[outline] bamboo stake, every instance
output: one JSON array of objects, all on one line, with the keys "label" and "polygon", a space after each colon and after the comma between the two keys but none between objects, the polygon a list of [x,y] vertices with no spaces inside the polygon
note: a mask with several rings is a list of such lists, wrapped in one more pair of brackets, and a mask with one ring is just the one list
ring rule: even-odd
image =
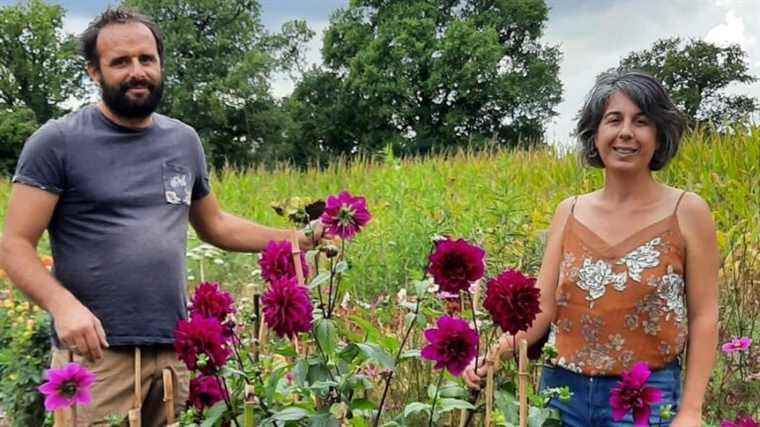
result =
[{"label": "bamboo stake", "polygon": [[170,424],[174,423],[175,417],[174,395],[173,384],[173,378],[172,371],[165,367],[162,372],[163,376],[164,394],[163,401],[165,406],[166,420],[167,423]]},{"label": "bamboo stake", "polygon": [[296,231],[291,231],[290,235],[291,241],[292,255],[298,284],[302,286],[305,284],[305,279],[303,275],[303,270],[300,257],[301,251],[298,241]]},{"label": "bamboo stake", "polygon": [[487,374],[485,396],[485,421],[484,423],[485,427],[491,427],[492,419],[493,406],[494,392],[494,381],[495,361],[491,359],[486,361],[487,369]]},{"label": "bamboo stake", "polygon": [[128,414],[129,426],[132,427],[141,427],[141,406],[142,402],[141,381],[141,349],[136,346],[134,353],[134,385],[133,408],[129,410]]},{"label": "bamboo stake", "polygon": [[245,401],[244,402],[244,418],[243,423],[244,427],[255,427],[254,422],[254,411],[256,403],[255,398],[255,390],[253,386],[249,384],[246,384],[244,394]]},{"label": "bamboo stake", "polygon": [[467,410],[463,409],[461,410],[460,411],[460,418],[459,427],[465,427],[465,425],[467,417]]},{"label": "bamboo stake", "polygon": [[518,366],[519,384],[519,399],[520,403],[519,414],[519,427],[527,427],[527,392],[528,370],[527,347],[527,340],[521,339],[519,342],[519,362]]},{"label": "bamboo stake", "polygon": [[254,361],[258,363],[259,359],[260,343],[259,338],[260,326],[263,322],[262,323],[261,319],[260,296],[256,290],[253,296],[254,313],[255,315],[254,324],[254,328],[255,338],[253,341],[253,353]]}]

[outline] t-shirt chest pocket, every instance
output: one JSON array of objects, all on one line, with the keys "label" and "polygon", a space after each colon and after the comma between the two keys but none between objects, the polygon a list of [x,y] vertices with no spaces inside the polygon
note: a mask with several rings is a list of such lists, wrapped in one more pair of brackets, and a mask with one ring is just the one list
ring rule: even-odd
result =
[{"label": "t-shirt chest pocket", "polygon": [[175,205],[185,205],[189,206],[191,204],[192,186],[193,181],[191,172],[187,167],[170,162],[167,162],[162,164],[162,172],[164,196],[166,202]]}]

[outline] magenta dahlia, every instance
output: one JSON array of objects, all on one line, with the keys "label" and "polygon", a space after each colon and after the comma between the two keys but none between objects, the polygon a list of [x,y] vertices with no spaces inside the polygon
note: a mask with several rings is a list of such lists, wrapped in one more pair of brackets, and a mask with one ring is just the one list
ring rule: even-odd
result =
[{"label": "magenta dahlia", "polygon": [[234,313],[236,310],[234,306],[234,300],[230,293],[222,291],[218,283],[203,282],[195,290],[194,296],[191,303],[190,316],[201,316],[209,318],[215,318],[221,322],[225,322],[228,315]]},{"label": "magenta dahlia", "polygon": [[[211,374],[218,371],[230,359],[231,353],[223,325],[216,318],[208,318],[201,316],[194,316],[187,320],[181,320],[174,331],[175,337],[175,350],[179,359],[183,361],[190,370],[199,370],[205,374]],[[205,355],[206,363],[201,366],[198,360],[200,355]]]},{"label": "magenta dahlia", "polygon": [[728,354],[736,352],[740,352],[745,351],[749,349],[752,343],[752,339],[748,337],[743,337],[739,338],[735,338],[730,341],[723,344],[721,348],[724,353]]},{"label": "magenta dahlia", "polygon": [[190,381],[189,389],[189,396],[188,400],[192,406],[201,411],[212,406],[216,403],[223,400],[228,396],[220,382],[222,380],[215,376],[200,375]]},{"label": "magenta dahlia", "polygon": [[646,383],[651,374],[648,364],[645,362],[636,362],[630,370],[622,373],[622,377],[618,388],[612,389],[609,401],[612,409],[613,421],[621,421],[629,411],[633,412],[634,426],[648,426],[651,409],[651,405],[660,402],[662,398],[662,391],[654,387],[647,387]]},{"label": "magenta dahlia", "polygon": [[535,285],[536,279],[524,275],[516,270],[507,270],[488,282],[485,299],[483,305],[490,313],[494,322],[500,326],[503,331],[513,335],[520,331],[527,330],[540,312],[540,291]]},{"label": "magenta dahlia", "polygon": [[447,316],[443,316],[437,320],[437,328],[428,329],[423,333],[429,344],[421,350],[421,357],[436,362],[435,369],[446,368],[453,376],[459,376],[473,359],[477,356],[478,334],[463,320]]},{"label": "magenta dahlia", "polygon": [[366,206],[366,201],[364,197],[355,197],[345,190],[336,196],[328,196],[326,207],[320,218],[321,222],[326,226],[326,230],[328,234],[339,236],[341,239],[349,240],[361,230],[370,221],[372,217]]},{"label": "magenta dahlia", "polygon": [[485,256],[485,250],[462,239],[455,240],[445,239],[437,242],[434,250],[429,259],[428,271],[433,277],[434,282],[438,285],[440,291],[458,295],[460,291],[468,289],[471,284],[483,277],[485,270],[484,260]]},{"label": "magenta dahlia", "polygon": [[[262,277],[268,282],[272,282],[284,278],[296,278],[295,264],[292,255],[292,245],[290,241],[269,241],[261,255],[259,262]],[[300,255],[302,270],[304,278],[308,277],[308,267],[303,251]]]},{"label": "magenta dahlia", "polygon": [[307,332],[311,330],[312,318],[312,306],[307,288],[299,285],[294,278],[282,278],[272,282],[270,288],[262,297],[262,303],[265,323],[281,337],[285,336],[292,337],[301,332]]},{"label": "magenta dahlia", "polygon": [[94,374],[80,365],[72,362],[59,369],[50,369],[45,372],[45,377],[48,380],[37,389],[46,396],[44,403],[46,410],[51,412],[60,408],[69,407],[73,405],[88,405],[92,402],[91,387],[96,378]]}]

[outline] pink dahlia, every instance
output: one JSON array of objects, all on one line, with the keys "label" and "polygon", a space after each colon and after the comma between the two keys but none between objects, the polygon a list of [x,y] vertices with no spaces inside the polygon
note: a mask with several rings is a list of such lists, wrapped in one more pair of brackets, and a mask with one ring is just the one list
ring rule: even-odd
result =
[{"label": "pink dahlia", "polygon": [[215,376],[200,375],[190,381],[189,401],[191,405],[201,411],[228,397],[220,382],[222,380]]},{"label": "pink dahlia", "polygon": [[446,368],[453,376],[459,376],[467,366],[477,355],[478,334],[463,320],[447,316],[443,316],[437,320],[437,329],[433,328],[426,330],[424,334],[429,343],[421,352],[422,357],[436,362],[435,369]]},{"label": "pink dahlia", "polygon": [[[205,374],[211,374],[218,371],[232,355],[225,336],[225,329],[217,319],[200,316],[194,316],[187,320],[180,320],[175,331],[175,350],[179,359],[183,361],[190,370],[199,370]],[[198,359],[200,355],[205,355],[206,361],[205,365],[199,366]]]},{"label": "pink dahlia", "polygon": [[722,351],[727,354],[744,351],[748,350],[752,342],[752,339],[747,337],[743,337],[739,338],[736,338],[722,345]]},{"label": "pink dahlia", "polygon": [[721,422],[720,427],[760,427],[760,423],[759,423],[750,416],[738,416],[734,421],[730,421],[726,420]]},{"label": "pink dahlia", "polygon": [[282,278],[272,282],[270,288],[262,297],[262,303],[264,314],[264,319],[267,325],[281,337],[285,336],[292,337],[300,332],[307,332],[311,330],[312,316],[312,306],[307,288],[298,285],[295,278]]},{"label": "pink dahlia", "polygon": [[485,299],[483,305],[490,313],[495,323],[499,325],[503,331],[513,335],[520,331],[526,331],[541,311],[539,305],[540,291],[535,285],[536,279],[524,275],[516,270],[507,270],[488,282]]},{"label": "pink dahlia", "polygon": [[69,407],[75,404],[82,405],[87,405],[91,403],[92,398],[90,389],[96,378],[94,374],[77,363],[68,363],[65,367],[58,369],[50,369],[46,371],[45,376],[47,381],[37,389],[46,396],[44,404],[47,411],[54,411],[60,408]]},{"label": "pink dahlia", "polygon": [[433,276],[434,281],[439,287],[440,291],[458,295],[461,290],[468,289],[471,284],[483,277],[485,270],[484,260],[485,256],[485,250],[462,239],[454,240],[446,239],[436,242],[435,249],[429,258],[428,272]]},{"label": "pink dahlia", "polygon": [[[269,241],[261,255],[259,262],[262,277],[270,283],[283,278],[296,278],[296,273],[295,266],[292,255],[292,245],[290,241]],[[300,256],[304,278],[308,277],[308,267],[303,251]]]},{"label": "pink dahlia", "polygon": [[354,197],[348,191],[344,191],[335,196],[328,196],[326,207],[320,218],[321,221],[326,227],[328,234],[339,236],[342,239],[349,240],[361,230],[361,228],[368,224],[372,217],[366,206],[366,201],[364,197]]},{"label": "pink dahlia", "polygon": [[646,383],[651,374],[651,372],[646,362],[637,362],[629,371],[623,372],[619,387],[612,390],[609,401],[612,408],[613,421],[621,421],[629,411],[633,411],[634,426],[648,426],[649,419],[651,412],[651,405],[660,402],[662,398],[662,391],[653,387],[647,387]]},{"label": "pink dahlia", "polygon": [[228,315],[236,311],[233,298],[229,292],[222,291],[218,283],[213,283],[203,282],[196,289],[192,301],[190,311],[190,316],[200,316],[210,318],[215,318],[221,322],[225,322]]}]

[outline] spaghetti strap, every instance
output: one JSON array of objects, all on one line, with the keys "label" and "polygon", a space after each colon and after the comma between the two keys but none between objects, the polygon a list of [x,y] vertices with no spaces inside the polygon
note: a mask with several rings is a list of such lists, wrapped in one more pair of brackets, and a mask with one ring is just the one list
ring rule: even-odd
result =
[{"label": "spaghetti strap", "polygon": [[577,194],[573,199],[573,202],[572,202],[570,214],[573,215],[574,215],[574,209],[578,199],[578,198]]},{"label": "spaghetti strap", "polygon": [[684,190],[679,197],[673,211],[673,215],[675,215],[677,212],[679,206],[684,196],[687,192]]}]

